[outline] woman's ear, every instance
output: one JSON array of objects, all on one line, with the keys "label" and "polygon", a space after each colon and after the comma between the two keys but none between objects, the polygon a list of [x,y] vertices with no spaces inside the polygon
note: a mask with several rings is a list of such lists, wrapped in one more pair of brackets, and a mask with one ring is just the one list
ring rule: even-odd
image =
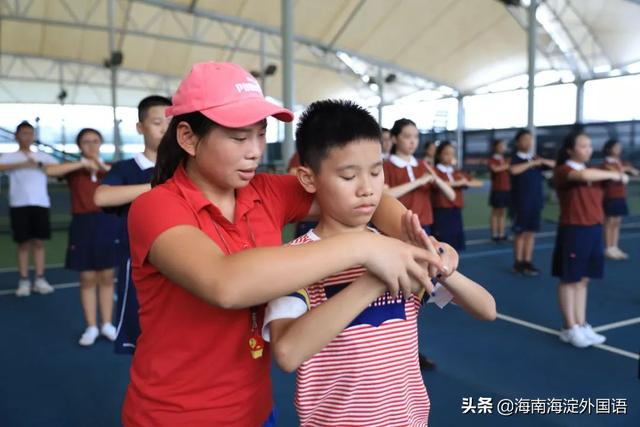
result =
[{"label": "woman's ear", "polygon": [[315,183],[316,178],[314,172],[307,166],[299,166],[296,172],[298,180],[305,190],[309,193],[314,194],[317,190]]},{"label": "woman's ear", "polygon": [[196,151],[196,147],[198,139],[197,137],[188,123],[183,121],[178,124],[176,130],[176,139],[179,146],[186,152],[191,156],[195,156]]}]

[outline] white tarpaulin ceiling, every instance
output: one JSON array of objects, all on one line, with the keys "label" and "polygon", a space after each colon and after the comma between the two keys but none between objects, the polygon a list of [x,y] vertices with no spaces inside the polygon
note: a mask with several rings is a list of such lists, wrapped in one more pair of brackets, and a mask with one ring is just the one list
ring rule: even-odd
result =
[{"label": "white tarpaulin ceiling", "polygon": [[[384,99],[388,102],[422,88],[433,88],[450,95],[454,91],[465,94],[490,83],[526,72],[526,32],[522,18],[524,9],[510,9],[497,0],[298,0],[294,2],[295,40],[295,102],[304,104],[323,97],[336,96],[369,99],[378,94],[372,82],[395,75],[394,81],[384,85]],[[114,0],[115,49],[124,53],[118,79],[118,105],[135,105],[141,97],[154,92],[170,94],[192,63],[206,60],[233,61],[251,70],[260,70],[262,48],[265,65],[274,64],[278,71],[266,79],[266,94],[281,98],[281,42],[279,31],[281,19],[280,0]],[[0,102],[56,102],[62,87],[67,91],[66,103],[110,104],[110,73],[103,65],[109,54],[109,0],[1,0],[0,5]],[[595,76],[593,69],[606,73],[640,60],[640,3],[628,0],[547,0],[551,15],[540,26],[542,35],[538,44],[538,69],[577,69],[571,58],[579,58],[588,68],[586,78]],[[566,32],[555,38],[546,35],[544,30]]]}]

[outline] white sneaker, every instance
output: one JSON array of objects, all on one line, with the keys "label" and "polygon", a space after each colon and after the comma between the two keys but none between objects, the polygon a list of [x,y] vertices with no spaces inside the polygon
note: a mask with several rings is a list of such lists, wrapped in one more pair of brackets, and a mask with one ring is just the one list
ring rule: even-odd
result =
[{"label": "white sneaker", "polygon": [[560,332],[559,337],[562,342],[569,343],[574,346],[578,348],[584,348],[593,344],[585,335],[581,327],[577,325],[575,325],[568,329],[562,329]]},{"label": "white sneaker", "polygon": [[31,283],[29,279],[20,279],[15,294],[18,297],[26,297],[30,296],[31,292]]},{"label": "white sneaker", "polygon": [[82,335],[80,339],[79,340],[79,344],[82,346],[89,346],[93,345],[99,335],[98,327],[94,326],[89,326]]},{"label": "white sneaker", "polygon": [[51,293],[55,290],[48,282],[44,277],[39,277],[41,278],[36,278],[35,283],[34,281],[33,291],[42,294],[42,295]]},{"label": "white sneaker", "polygon": [[590,324],[586,323],[581,327],[583,334],[591,343],[593,345],[603,344],[606,340],[605,336],[597,333],[594,331]]},{"label": "white sneaker", "polygon": [[612,247],[607,247],[604,252],[605,258],[613,260],[619,260],[623,259],[620,255],[616,250],[616,248]]},{"label": "white sneaker", "polygon": [[115,340],[117,336],[117,331],[115,327],[110,323],[104,323],[101,328],[101,329],[100,333],[105,337],[111,341],[115,341]]},{"label": "white sneaker", "polygon": [[629,255],[621,250],[619,247],[615,247],[613,248],[619,259],[623,260],[627,260],[629,259]]}]

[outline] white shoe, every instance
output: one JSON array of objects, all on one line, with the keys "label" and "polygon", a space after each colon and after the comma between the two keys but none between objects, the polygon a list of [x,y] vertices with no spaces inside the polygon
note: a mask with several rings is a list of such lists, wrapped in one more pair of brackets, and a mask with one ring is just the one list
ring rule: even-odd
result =
[{"label": "white shoe", "polygon": [[627,260],[629,259],[629,255],[621,250],[619,247],[613,247],[614,250],[619,259],[623,260]]},{"label": "white shoe", "polygon": [[48,282],[44,277],[39,277],[41,278],[36,278],[35,283],[34,281],[33,291],[42,294],[42,295],[51,293],[55,290]]},{"label": "white shoe", "polygon": [[82,335],[80,339],[79,340],[79,344],[82,346],[89,346],[93,345],[99,335],[98,327],[94,326],[89,326]]},{"label": "white shoe", "polygon": [[577,325],[575,325],[568,329],[562,329],[560,332],[559,337],[562,342],[569,343],[574,346],[578,348],[584,348],[593,344],[585,335],[581,327]]},{"label": "white shoe", "polygon": [[29,279],[20,279],[15,294],[18,297],[26,297],[30,296],[31,292],[31,283]]},{"label": "white shoe", "polygon": [[604,252],[605,258],[613,260],[619,260],[623,259],[620,255],[616,250],[616,248],[612,247],[607,247]]},{"label": "white shoe", "polygon": [[117,331],[115,327],[110,323],[104,323],[101,328],[101,329],[100,333],[105,337],[111,341],[115,341],[115,340],[117,336]]},{"label": "white shoe", "polygon": [[583,334],[591,343],[593,345],[603,344],[606,340],[606,336],[596,333],[591,326],[587,323],[581,326]]}]

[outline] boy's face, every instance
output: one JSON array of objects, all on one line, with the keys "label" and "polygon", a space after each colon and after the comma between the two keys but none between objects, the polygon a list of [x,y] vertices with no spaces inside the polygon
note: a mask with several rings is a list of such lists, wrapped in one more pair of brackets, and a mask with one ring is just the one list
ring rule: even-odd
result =
[{"label": "boy's face", "polygon": [[516,144],[519,151],[524,152],[528,152],[531,150],[533,139],[532,141],[532,136],[529,134],[524,134],[517,140]]},{"label": "boy's face", "polygon": [[335,147],[330,149],[326,158],[321,161],[319,173],[309,172],[311,185],[305,185],[304,179],[300,178],[307,191],[314,192],[322,213],[322,218],[333,221],[341,225],[351,228],[364,227],[370,220],[379,203],[384,188],[384,177],[381,158],[381,144],[378,140],[361,139],[353,141],[342,147]]},{"label": "boy's face", "polygon": [[34,141],[35,137],[35,133],[33,128],[27,126],[23,126],[16,132],[15,137],[21,149],[28,149]]},{"label": "boy's face", "polygon": [[165,117],[165,111],[168,106],[153,106],[148,109],[145,117],[142,122],[137,122],[137,127],[138,133],[143,134],[145,146],[152,150],[156,151],[165,132],[166,132],[170,119]]}]

